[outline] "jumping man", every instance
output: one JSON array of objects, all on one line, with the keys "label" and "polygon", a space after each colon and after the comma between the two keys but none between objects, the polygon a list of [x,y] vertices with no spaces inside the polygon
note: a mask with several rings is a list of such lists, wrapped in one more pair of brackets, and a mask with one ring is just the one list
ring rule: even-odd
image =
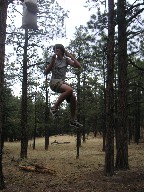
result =
[{"label": "jumping man", "polygon": [[76,127],[78,128],[82,126],[76,119],[76,97],[73,92],[73,90],[71,86],[65,82],[67,67],[69,65],[75,68],[81,68],[81,66],[79,62],[74,58],[74,56],[67,52],[62,44],[57,44],[53,47],[54,53],[49,63],[46,68],[44,73],[47,74],[51,71],[52,71],[52,76],[50,82],[50,86],[51,90],[55,92],[60,93],[60,95],[55,103],[51,108],[50,111],[53,116],[56,116],[57,114],[58,108],[63,101],[66,100],[70,105],[70,111],[71,117],[70,122],[70,126]]}]

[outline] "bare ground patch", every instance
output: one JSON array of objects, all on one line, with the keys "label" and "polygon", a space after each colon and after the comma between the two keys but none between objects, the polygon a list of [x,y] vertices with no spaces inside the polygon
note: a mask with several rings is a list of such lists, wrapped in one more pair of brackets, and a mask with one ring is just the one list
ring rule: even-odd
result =
[{"label": "bare ground patch", "polygon": [[[20,142],[10,143],[5,143],[4,153],[3,158],[3,170],[5,178],[6,185],[6,189],[2,190],[5,192],[39,192],[43,191],[48,192],[80,192],[78,191],[87,192],[118,192],[144,192],[144,143],[140,143],[139,145],[133,144],[129,145],[129,160],[130,170],[126,171],[119,171],[114,173],[116,174],[112,177],[108,177],[104,176],[104,158],[105,154],[102,151],[102,138],[97,138],[89,137],[86,143],[82,143],[80,150],[80,158],[76,160],[76,137],[72,136],[68,136],[64,136],[50,137],[50,143],[48,151],[44,151],[44,138],[40,138],[36,139],[36,148],[34,151],[32,148],[32,141],[29,141],[28,155],[28,159],[24,161],[20,161],[19,155],[20,153]],[[19,165],[28,165],[31,164],[35,164],[42,165],[50,169],[55,171],[55,174],[44,173],[34,172],[30,172],[24,171],[19,168]]]}]

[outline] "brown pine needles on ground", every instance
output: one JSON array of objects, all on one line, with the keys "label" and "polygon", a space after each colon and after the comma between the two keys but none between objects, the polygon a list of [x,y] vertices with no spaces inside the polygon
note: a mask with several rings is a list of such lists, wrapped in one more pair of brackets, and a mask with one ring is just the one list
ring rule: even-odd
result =
[{"label": "brown pine needles on ground", "polygon": [[[104,159],[105,155],[102,151],[102,138],[99,137],[95,138],[93,136],[89,136],[85,143],[84,142],[80,148],[80,158],[76,160],[76,137],[74,136],[62,135],[50,137],[50,143],[48,151],[44,151],[44,138],[36,138],[36,148],[34,151],[32,148],[33,141],[29,141],[28,155],[28,159],[21,161],[19,157],[20,151],[20,142],[15,142],[11,143],[7,142],[5,143],[3,159],[3,170],[5,178],[6,185],[6,189],[3,190],[3,192],[39,192],[43,191],[48,192],[59,192],[63,191],[68,192],[106,192],[144,192],[144,142],[137,145],[133,143],[129,145],[129,160],[130,170],[126,171],[119,171],[114,173],[116,174],[112,177],[108,177],[104,176]],[[31,167],[33,171],[22,170],[20,166]],[[40,167],[47,170],[47,173],[40,170]],[[50,170],[55,174],[50,174],[48,170]],[[36,171],[36,166],[39,167],[39,171]]]}]

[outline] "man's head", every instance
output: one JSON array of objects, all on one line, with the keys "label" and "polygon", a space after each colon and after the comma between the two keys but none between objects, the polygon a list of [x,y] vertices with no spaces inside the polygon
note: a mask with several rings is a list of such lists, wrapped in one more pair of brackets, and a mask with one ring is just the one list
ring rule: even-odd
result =
[{"label": "man's head", "polygon": [[65,50],[64,46],[61,44],[56,44],[53,48],[54,51],[56,51],[56,49],[60,49],[62,53],[63,57],[64,56]]}]

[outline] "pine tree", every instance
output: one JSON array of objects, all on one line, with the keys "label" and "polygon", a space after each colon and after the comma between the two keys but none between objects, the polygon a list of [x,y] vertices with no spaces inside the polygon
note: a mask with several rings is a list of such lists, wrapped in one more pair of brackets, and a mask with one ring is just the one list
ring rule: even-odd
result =
[{"label": "pine tree", "polygon": [[106,144],[105,163],[105,174],[108,175],[113,175],[114,173],[114,90],[113,86],[114,80],[114,39],[115,25],[114,18],[115,20],[114,6],[114,2],[113,0],[109,0],[108,3],[109,12],[108,15],[108,34],[107,53],[107,67],[106,94]]},{"label": "pine tree", "polygon": [[3,189],[5,185],[4,182],[4,180],[2,168],[2,161],[3,145],[2,141],[3,141],[2,135],[4,116],[3,104],[4,102],[4,68],[5,52],[5,48],[6,30],[6,26],[7,14],[8,2],[6,1],[0,0],[0,46],[1,44],[0,49],[0,189]]},{"label": "pine tree", "polygon": [[127,86],[128,88],[127,81],[127,67],[128,63],[127,58],[127,42],[126,23],[126,1],[124,0],[118,0],[117,10],[118,30],[118,124],[116,130],[116,141],[117,139],[116,146],[116,165],[115,165],[117,169],[123,169],[127,170],[129,166],[128,163],[128,143],[127,124]]}]

